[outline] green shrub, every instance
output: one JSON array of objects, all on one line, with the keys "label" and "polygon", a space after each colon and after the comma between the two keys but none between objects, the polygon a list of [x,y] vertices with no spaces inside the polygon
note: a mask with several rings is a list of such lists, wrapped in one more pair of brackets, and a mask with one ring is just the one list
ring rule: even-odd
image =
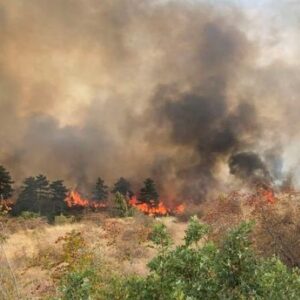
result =
[{"label": "green shrub", "polygon": [[134,212],[134,210],[128,203],[126,197],[122,194],[118,192],[117,191],[113,199],[114,203],[114,214],[118,217],[128,217],[133,216]]},{"label": "green shrub", "polygon": [[62,258],[67,267],[66,270],[69,271],[76,272],[84,270],[89,269],[92,263],[92,252],[89,250],[81,232],[73,230],[64,236],[59,238],[56,242],[63,242],[62,249]]},{"label": "green shrub", "polygon": [[35,219],[40,217],[40,215],[36,213],[28,211],[23,211],[20,216],[24,219],[28,220],[31,219]]},{"label": "green shrub", "polygon": [[[217,246],[205,238],[210,229],[195,217],[190,220],[185,236],[183,245],[175,247],[165,225],[159,222],[155,224],[150,238],[158,252],[148,265],[150,272],[146,277],[136,276],[128,278],[116,276],[107,268],[90,271],[91,267],[85,269],[81,268],[71,270],[62,282],[63,299],[88,299],[143,300],[175,300],[226,299],[234,300],[247,299],[300,299],[300,276],[299,269],[289,269],[278,259],[274,257],[266,259],[258,257],[252,249],[249,235],[253,227],[253,223],[243,223],[228,233]],[[79,236],[73,233],[71,245],[82,245],[82,241]],[[68,243],[64,249],[69,249]]]},{"label": "green shrub", "polygon": [[150,240],[157,246],[158,246],[163,249],[164,248],[170,246],[172,241],[171,240],[170,234],[168,232],[166,226],[162,223],[157,223],[153,225],[153,230],[150,235]]},{"label": "green shrub", "polygon": [[193,216],[190,220],[189,225],[185,233],[186,233],[184,240],[185,240],[185,245],[188,246],[192,245],[193,243],[197,244],[201,238],[208,234],[209,230],[209,228],[207,225],[201,224],[196,216]]},{"label": "green shrub", "polygon": [[69,217],[62,214],[59,215],[54,217],[54,224],[57,225],[71,224],[72,223],[75,221],[75,218],[72,216]]},{"label": "green shrub", "polygon": [[92,285],[90,279],[90,278],[93,274],[94,273],[90,270],[84,270],[86,271],[72,272],[68,273],[63,279],[61,284],[60,291],[62,292],[62,296],[61,299],[66,300],[86,300],[90,299],[91,289],[92,291]]},{"label": "green shrub", "polygon": [[298,269],[290,270],[286,267],[276,258],[266,259],[259,259],[252,250],[250,241],[248,237],[253,225],[249,223],[243,223],[228,234],[218,246],[206,241],[201,247],[199,242],[208,232],[207,226],[200,224],[196,218],[192,218],[186,231],[185,244],[172,248],[167,234],[162,226],[155,228],[154,242],[159,246],[158,255],[149,263],[150,273],[146,278],[135,278],[128,281],[126,299],[146,300],[197,299],[300,299],[300,275]]}]

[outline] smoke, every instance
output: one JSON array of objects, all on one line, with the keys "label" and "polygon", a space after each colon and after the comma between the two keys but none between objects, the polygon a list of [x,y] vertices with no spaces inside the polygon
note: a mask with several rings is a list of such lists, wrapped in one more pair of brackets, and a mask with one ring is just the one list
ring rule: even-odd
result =
[{"label": "smoke", "polygon": [[233,182],[236,177],[243,178],[257,174],[266,178],[271,177],[279,179],[296,166],[295,146],[298,136],[299,121],[298,114],[298,66],[291,64],[291,55],[282,56],[280,39],[286,28],[281,23],[273,40],[258,37],[254,32],[258,21],[244,8],[225,4],[221,7],[205,1],[95,0],[80,1],[12,0],[0,2],[0,90],[1,94],[0,105],[0,163],[10,169],[17,182],[27,176],[43,173],[54,179],[63,178],[71,185],[89,185],[99,175],[110,183],[122,175],[137,185],[151,175],[158,183],[161,195],[197,200],[205,199],[212,191],[218,191]]},{"label": "smoke", "polygon": [[229,161],[230,173],[239,177],[244,180],[248,181],[252,181],[254,183],[267,181],[265,182],[269,184],[271,180],[269,172],[266,167],[266,166],[258,155],[252,152],[242,152],[232,156]]}]

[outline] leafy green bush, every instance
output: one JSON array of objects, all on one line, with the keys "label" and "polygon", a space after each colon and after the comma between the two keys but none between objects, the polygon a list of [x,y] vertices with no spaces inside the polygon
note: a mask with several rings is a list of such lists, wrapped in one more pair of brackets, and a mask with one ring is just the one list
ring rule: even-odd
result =
[{"label": "leafy green bush", "polygon": [[91,286],[90,278],[92,275],[92,271],[90,270],[84,270],[86,271],[72,272],[69,273],[63,278],[60,289],[63,295],[61,299],[66,300],[88,300],[92,289],[92,284]]},{"label": "leafy green bush", "polygon": [[[190,221],[185,236],[183,245],[175,247],[165,225],[161,223],[155,224],[150,238],[158,252],[148,265],[150,272],[146,277],[135,276],[130,278],[116,276],[106,268],[91,271],[91,265],[86,269],[81,268],[76,269],[72,268],[62,282],[63,299],[93,299],[148,300],[174,300],[229,299],[300,299],[300,274],[299,269],[289,269],[278,259],[274,257],[266,259],[258,257],[252,249],[249,235],[253,227],[253,223],[243,223],[228,233],[218,245],[206,240],[209,229],[207,225],[201,224],[197,218],[193,217]],[[75,253],[69,250],[71,244],[73,249],[83,245],[80,236],[73,233],[65,245],[66,252]],[[69,255],[65,261],[69,261]]]},{"label": "leafy green bush", "polygon": [[118,217],[128,217],[133,216],[134,212],[134,208],[130,207],[125,196],[119,192],[116,192],[116,193],[113,199],[114,203],[114,214]]},{"label": "leafy green bush", "polygon": [[154,230],[156,232],[154,241],[159,247],[158,255],[149,263],[150,273],[146,278],[135,278],[128,281],[126,299],[156,300],[187,299],[282,299],[300,299],[300,275],[298,269],[290,270],[276,258],[266,259],[259,259],[252,250],[250,241],[248,237],[252,227],[251,223],[243,223],[229,233],[219,247],[209,242],[201,243],[208,230],[207,226],[201,224],[196,218],[192,218],[186,233],[185,244],[172,249],[166,230],[162,225]]},{"label": "leafy green bush", "polygon": [[92,263],[92,252],[89,250],[81,232],[73,230],[64,236],[59,238],[56,242],[63,242],[62,247],[62,257],[63,261],[66,265],[66,271],[76,272],[80,271],[84,271],[87,269],[89,269]]}]

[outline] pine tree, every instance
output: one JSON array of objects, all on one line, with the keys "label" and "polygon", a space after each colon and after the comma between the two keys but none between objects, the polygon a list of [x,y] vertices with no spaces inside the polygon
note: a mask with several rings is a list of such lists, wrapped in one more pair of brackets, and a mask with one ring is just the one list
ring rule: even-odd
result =
[{"label": "pine tree", "polygon": [[49,182],[47,178],[43,175],[38,175],[40,176],[26,178],[23,183],[19,196],[13,210],[13,214],[19,214],[23,211],[28,211],[40,214],[41,215],[48,215],[51,210],[51,200],[49,188]]},{"label": "pine tree", "polygon": [[13,182],[9,172],[2,166],[0,166],[0,200],[4,200],[8,199],[12,196],[13,190],[12,186]]},{"label": "pine tree", "polygon": [[118,192],[122,194],[123,196],[128,197],[132,197],[133,193],[131,190],[131,186],[129,182],[125,179],[122,176],[114,185],[114,187],[112,191],[112,193],[116,194]]},{"label": "pine tree", "polygon": [[159,199],[159,195],[156,190],[156,187],[154,182],[151,178],[147,178],[144,182],[144,186],[140,191],[140,192],[138,200],[143,203],[146,203],[150,205],[157,206],[159,202],[158,199]]},{"label": "pine tree", "polygon": [[38,175],[35,180],[36,182],[36,190],[38,209],[38,213],[42,215],[47,215],[49,212],[51,206],[50,203],[50,193],[49,182],[45,175]]},{"label": "pine tree", "polygon": [[18,197],[15,205],[12,212],[14,215],[18,215],[23,211],[27,211],[36,212],[38,211],[37,206],[36,182],[36,181],[34,177],[27,177],[23,182],[23,184],[21,188],[21,191]]},{"label": "pine tree", "polygon": [[52,208],[52,212],[53,216],[62,214],[66,211],[67,207],[65,200],[67,196],[68,190],[65,186],[62,180],[58,180],[53,182],[49,185],[51,198]]},{"label": "pine tree", "polygon": [[99,177],[97,180],[95,187],[93,192],[92,199],[96,201],[103,201],[107,200],[108,196],[108,186],[105,185],[104,180],[103,180]]}]

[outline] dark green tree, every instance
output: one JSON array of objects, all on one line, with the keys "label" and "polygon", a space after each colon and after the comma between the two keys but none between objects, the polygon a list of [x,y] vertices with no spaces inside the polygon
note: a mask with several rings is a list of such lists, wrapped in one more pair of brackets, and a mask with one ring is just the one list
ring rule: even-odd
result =
[{"label": "dark green tree", "polygon": [[113,187],[112,193],[116,194],[118,192],[122,194],[123,196],[132,197],[133,193],[131,190],[131,186],[129,182],[125,179],[122,176],[114,185],[114,189]]},{"label": "dark green tree", "polygon": [[67,196],[68,190],[64,184],[63,180],[59,180],[52,182],[50,185],[50,191],[52,208],[52,212],[53,216],[62,214],[62,213],[66,212],[67,208],[67,206],[65,200]]},{"label": "dark green tree", "polygon": [[9,172],[2,166],[0,166],[0,200],[4,200],[8,199],[12,196],[13,192],[13,190],[12,186],[13,182]]},{"label": "dark green tree", "polygon": [[47,215],[49,212],[51,205],[50,206],[50,201],[51,197],[50,192],[49,182],[46,176],[42,175],[38,175],[35,180],[36,182],[36,192],[38,209],[38,213],[41,215]]},{"label": "dark green tree", "polygon": [[147,178],[144,182],[144,186],[145,187],[141,188],[140,193],[138,199],[140,202],[149,204],[155,206],[157,206],[159,202],[159,195],[157,191],[156,192],[156,187],[154,182],[151,178]]},{"label": "dark green tree", "polygon": [[34,177],[27,177],[23,182],[21,189],[21,191],[18,197],[15,205],[12,212],[14,215],[18,215],[23,211],[29,211],[36,212],[38,211],[37,206],[36,182],[36,181]]},{"label": "dark green tree", "polygon": [[39,175],[35,177],[30,177],[25,179],[21,188],[21,191],[18,198],[15,206],[13,210],[13,214],[19,214],[23,211],[28,211],[48,216],[48,215],[51,210],[51,197],[50,193],[49,182],[47,178],[43,175]]},{"label": "dark green tree", "polygon": [[99,177],[97,180],[94,190],[93,189],[92,199],[96,201],[103,201],[107,200],[108,196],[108,186],[105,185],[104,180],[103,180]]}]

